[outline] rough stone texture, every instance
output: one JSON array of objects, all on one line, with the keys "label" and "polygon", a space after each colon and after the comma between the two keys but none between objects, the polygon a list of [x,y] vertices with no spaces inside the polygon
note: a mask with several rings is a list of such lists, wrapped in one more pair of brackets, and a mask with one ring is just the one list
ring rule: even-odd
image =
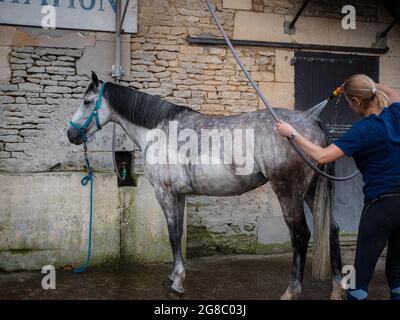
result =
[{"label": "rough stone texture", "polygon": [[[77,73],[76,63],[84,53],[81,49],[36,47],[12,47],[9,57],[11,71],[11,81],[0,82],[0,128],[4,133],[0,133],[0,143],[2,154],[0,158],[0,171],[47,171],[51,167],[60,162],[58,169],[65,167],[78,168],[82,165],[81,153],[76,152],[82,148],[70,144],[66,136],[66,130],[69,120],[81,102],[82,97],[88,83],[88,77]],[[112,127],[108,125],[93,140],[89,148],[94,157],[93,165],[97,168],[104,169],[112,169],[112,160],[110,155]],[[116,150],[134,150],[133,144],[119,128]],[[57,63],[68,61],[68,66]]]},{"label": "rough stone texture", "polygon": [[[265,231],[258,221],[273,221],[277,224],[280,224],[280,229],[286,228],[282,215],[279,203],[269,184],[267,184],[254,190],[248,192],[239,196],[229,197],[209,197],[201,196],[189,197],[187,204],[188,230],[188,245],[187,252],[188,256],[210,255],[218,253],[256,253],[260,244],[271,244],[280,242],[283,236],[275,237],[272,234],[269,239],[265,240]],[[271,250],[276,249],[271,245]]]},{"label": "rough stone texture", "polygon": [[8,57],[9,52],[11,51],[10,47],[6,46],[0,46],[0,57],[4,57],[1,59],[0,60],[0,71],[1,69],[0,76],[0,81],[9,81],[10,77],[11,77],[11,72],[8,59],[3,58],[6,57]]},{"label": "rough stone texture", "polygon": [[[139,33],[131,39],[132,59],[131,86],[153,94],[157,94],[172,102],[182,105],[187,105],[194,109],[210,114],[229,114],[257,110],[258,106],[258,100],[231,54],[223,47],[194,46],[188,45],[185,39],[187,35],[197,36],[201,34],[213,33],[217,36],[218,32],[203,2],[193,1],[185,1],[176,6],[158,1],[144,3],[140,6],[139,19]],[[257,79],[268,81],[273,80],[274,61],[274,50],[259,48],[238,48],[239,53],[245,65]],[[232,34],[234,12],[226,9],[219,14],[228,33]],[[222,1],[217,1],[217,8],[221,8]]]},{"label": "rough stone texture", "polygon": [[[89,185],[83,188],[80,183],[82,173],[7,174],[0,174],[0,269],[8,271],[15,270],[37,270],[48,264],[58,267],[69,265],[74,267],[82,264],[86,259],[88,239],[89,211]],[[118,192],[116,179],[114,175],[97,173],[94,188],[94,209],[95,215],[93,229],[92,265],[103,265],[112,264],[120,260],[120,220],[117,209],[118,205]]]},{"label": "rough stone texture", "polygon": [[[111,67],[114,63],[114,48],[115,44],[111,41],[103,41],[97,40],[94,46],[89,47],[85,49],[81,58],[77,62],[77,68],[80,74],[90,74],[91,70],[95,70],[102,79],[112,80],[110,78]],[[130,50],[129,37],[127,41],[121,42],[121,64],[127,78],[130,76]]]},{"label": "rough stone texture", "polygon": [[95,41],[95,32],[80,31],[74,30],[74,31],[58,29],[54,30],[47,30],[39,28],[21,27],[10,26],[1,28],[0,33],[0,39],[5,39],[5,42],[1,41],[0,43],[8,43],[9,45],[18,46],[24,51],[23,47],[28,46],[35,46],[57,48],[71,48],[73,51],[76,48],[82,48],[94,45]]},{"label": "rough stone texture", "polygon": [[[216,36],[220,35],[204,4],[198,1],[183,1],[176,6],[160,1],[143,2],[139,9],[139,33],[131,39],[132,59],[131,81],[128,85],[150,93],[157,94],[178,105],[186,105],[205,113],[226,115],[256,110],[260,107],[258,99],[230,52],[224,47],[188,45],[185,39],[187,35],[196,36],[209,33]],[[273,211],[279,215],[280,209],[268,185],[238,197],[189,197],[187,206],[188,222],[188,246],[187,251],[188,255],[200,255],[218,252],[256,252],[258,235],[257,218]],[[243,62],[252,74],[256,81],[274,81],[275,49],[239,47],[237,49]],[[225,9],[218,12],[228,34],[232,36],[234,11]],[[222,1],[214,1],[218,9],[221,9]],[[267,209],[265,203],[275,203]]]},{"label": "rough stone texture", "polygon": [[294,65],[291,65],[291,60],[292,60],[294,56],[294,52],[293,51],[285,50],[278,50],[277,48],[276,52],[275,75],[275,81],[280,82],[286,82],[293,83],[294,81]]},{"label": "rough stone texture", "polygon": [[[261,90],[270,102],[273,107],[286,108],[292,109],[294,106],[294,83],[276,82],[263,82],[259,84]],[[260,106],[265,107],[260,98]]]},{"label": "rough stone texture", "polygon": [[[112,34],[103,32],[84,32],[0,26],[0,171],[47,171],[52,166],[61,163],[58,168],[80,169],[82,165],[81,147],[72,145],[68,142],[65,131],[69,120],[79,105],[88,80],[87,74],[90,69],[98,70],[104,80],[111,80],[108,73],[113,55]],[[145,92],[159,95],[172,102],[189,106],[204,113],[228,115],[264,108],[238,67],[231,54],[224,46],[188,45],[186,36],[220,36],[218,31],[202,0],[171,0],[142,1],[139,7],[139,33],[122,36],[124,51],[122,60],[127,73],[120,83]],[[376,32],[384,30],[390,20],[375,0],[355,1],[357,10],[357,30],[342,31],[340,24],[342,2],[322,1],[311,1],[296,25],[298,31],[294,37],[283,33],[283,21],[291,19],[304,0],[260,0],[244,1],[212,0],[229,36],[243,39],[359,46],[372,46]],[[279,206],[269,184],[244,195],[226,198],[192,197],[188,198],[188,255],[208,254],[217,252],[257,252],[260,244],[268,245],[271,237],[259,228],[269,219],[284,229]],[[237,47],[240,57],[273,105],[292,108],[294,104],[294,71],[289,62],[294,52],[272,48]],[[390,51],[381,58],[380,76],[381,81],[400,89],[398,70],[400,55],[400,26],[396,26],[389,34],[388,43]],[[89,146],[91,162],[96,169],[112,169],[111,146],[112,125],[108,125],[97,134]],[[134,150],[135,170],[140,172],[140,153],[119,127],[116,150]]]},{"label": "rough stone texture", "polygon": [[252,8],[252,0],[223,0],[223,7],[228,9],[232,9],[251,10]]},{"label": "rough stone texture", "polygon": [[[167,226],[163,212],[155,197],[153,188],[148,181],[143,175],[138,175],[137,187],[128,187],[120,188],[120,206],[122,221],[122,227],[121,231],[123,247],[121,247],[125,263],[140,263],[144,264],[160,262],[168,262],[172,261],[172,252],[169,239]],[[183,255],[186,256],[186,228],[184,226],[183,243]],[[186,227],[186,217],[185,219],[185,225]]]}]

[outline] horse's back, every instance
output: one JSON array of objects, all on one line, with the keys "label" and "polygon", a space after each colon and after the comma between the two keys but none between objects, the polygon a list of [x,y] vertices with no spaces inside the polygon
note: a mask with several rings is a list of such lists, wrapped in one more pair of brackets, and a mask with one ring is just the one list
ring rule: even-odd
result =
[{"label": "horse's back", "polygon": [[[229,116],[209,116],[194,112],[189,112],[176,119],[178,127],[177,132],[187,129],[194,130],[198,140],[198,150],[197,161],[165,167],[164,169],[159,168],[161,173],[167,170],[174,178],[176,190],[186,190],[186,186],[190,185],[191,193],[209,195],[229,195],[240,194],[262,185],[273,177],[281,177],[286,173],[293,173],[293,170],[308,175],[309,169],[295,152],[286,139],[282,137],[277,133],[274,120],[268,110],[260,110],[258,111]],[[323,142],[323,134],[316,121],[310,118],[305,117],[301,111],[284,109],[275,109],[279,118],[290,123],[304,136],[319,144]],[[216,157],[219,163],[205,163],[203,159],[215,160],[212,145],[207,147],[208,151],[203,150],[203,141],[218,141]],[[187,143],[187,140],[178,140],[178,150]],[[150,175],[154,175],[157,170],[152,169]],[[162,180],[163,174],[154,180]]]}]

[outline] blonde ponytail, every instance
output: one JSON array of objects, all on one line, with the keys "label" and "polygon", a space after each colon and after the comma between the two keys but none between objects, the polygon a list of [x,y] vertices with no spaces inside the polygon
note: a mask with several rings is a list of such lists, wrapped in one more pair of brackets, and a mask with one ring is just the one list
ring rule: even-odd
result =
[{"label": "blonde ponytail", "polygon": [[373,99],[374,99],[379,107],[380,108],[382,109],[390,104],[390,100],[388,96],[383,92],[380,90],[376,89]]},{"label": "blonde ponytail", "polygon": [[372,103],[376,105],[381,109],[387,106],[390,102],[389,97],[383,92],[375,88],[375,83],[371,78],[364,74],[357,74],[348,78],[343,85],[344,92],[349,99],[354,98],[358,98],[364,108],[368,108]]}]

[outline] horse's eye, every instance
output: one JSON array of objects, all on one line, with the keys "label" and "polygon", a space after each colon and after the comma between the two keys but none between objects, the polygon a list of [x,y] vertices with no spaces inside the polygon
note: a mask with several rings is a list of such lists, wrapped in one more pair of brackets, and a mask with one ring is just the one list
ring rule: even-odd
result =
[{"label": "horse's eye", "polygon": [[90,101],[86,100],[84,100],[84,105],[87,106],[90,104]]}]

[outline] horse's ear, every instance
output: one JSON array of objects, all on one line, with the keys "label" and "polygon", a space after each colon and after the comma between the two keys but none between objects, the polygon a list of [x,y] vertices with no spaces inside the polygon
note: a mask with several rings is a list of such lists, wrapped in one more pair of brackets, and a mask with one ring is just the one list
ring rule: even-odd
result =
[{"label": "horse's ear", "polygon": [[99,80],[97,75],[93,70],[92,72],[92,80],[93,84],[97,87],[99,86]]}]

